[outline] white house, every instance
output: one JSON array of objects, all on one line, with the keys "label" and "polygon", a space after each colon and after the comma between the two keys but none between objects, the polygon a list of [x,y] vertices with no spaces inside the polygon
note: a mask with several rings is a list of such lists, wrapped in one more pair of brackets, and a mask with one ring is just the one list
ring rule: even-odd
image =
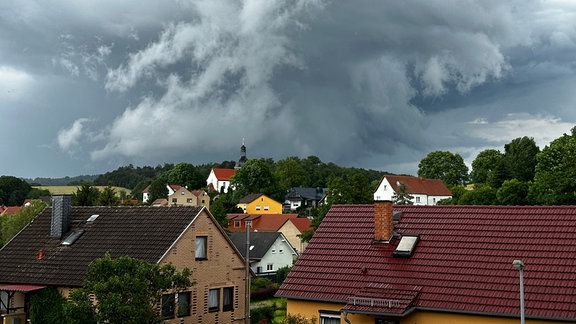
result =
[{"label": "white house", "polygon": [[230,181],[231,177],[235,174],[235,169],[213,168],[212,169],[207,179],[207,186],[210,191],[214,191],[227,193],[230,186]]},{"label": "white house", "polygon": [[[298,254],[286,238],[281,232],[250,232],[249,238],[250,248],[249,256],[251,269],[258,276],[265,276],[272,277],[276,275],[276,271],[282,267],[291,266],[297,258]],[[230,235],[232,241],[245,258],[246,256],[246,232],[232,232]]]},{"label": "white house", "polygon": [[405,186],[405,191],[413,197],[411,200],[414,205],[436,205],[441,200],[453,197],[450,191],[440,179],[428,179],[419,177],[405,176],[385,175],[378,186],[374,194],[374,201],[389,200],[394,201],[394,198],[402,184]]}]

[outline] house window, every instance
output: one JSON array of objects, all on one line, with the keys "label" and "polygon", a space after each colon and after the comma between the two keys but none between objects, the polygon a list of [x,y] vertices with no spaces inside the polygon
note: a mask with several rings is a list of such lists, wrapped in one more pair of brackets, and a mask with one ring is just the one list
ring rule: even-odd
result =
[{"label": "house window", "polygon": [[267,205],[265,205],[264,208],[264,210],[269,210],[269,206]]},{"label": "house window", "polygon": [[378,318],[376,319],[375,320],[375,324],[398,324],[401,322],[394,320],[390,320]]},{"label": "house window", "polygon": [[203,260],[207,259],[207,236],[197,236],[196,239],[196,245],[195,256],[196,260]]},{"label": "house window", "polygon": [[283,249],[281,247],[280,249],[279,247],[278,252],[282,254],[283,253]]},{"label": "house window", "polygon": [[162,317],[165,319],[173,318],[174,316],[175,299],[175,295],[173,294],[164,294],[162,297]]},{"label": "house window", "polygon": [[205,202],[205,200],[203,198],[201,202],[203,205]]},{"label": "house window", "polygon": [[257,205],[256,208],[256,210],[260,210],[261,209],[260,205]]},{"label": "house window", "polygon": [[191,308],[190,299],[191,301],[191,293],[189,292],[182,292],[177,294],[178,312],[178,317],[190,316],[191,312],[190,310]]},{"label": "house window", "polygon": [[272,271],[273,269],[273,264],[267,264],[267,271]]},{"label": "house window", "polygon": [[276,249],[274,247],[271,251],[271,253],[276,253]]},{"label": "house window", "polygon": [[340,314],[339,312],[331,311],[320,311],[320,323],[318,324],[340,324]]},{"label": "house window", "polygon": [[223,288],[223,305],[222,310],[225,311],[232,311],[233,309],[233,301],[234,291],[234,287],[227,287]]},{"label": "house window", "polygon": [[209,312],[218,312],[219,310],[219,290],[221,289],[211,289],[209,290],[208,303],[208,308]]},{"label": "house window", "polygon": [[234,223],[234,227],[238,228],[241,227],[241,222],[239,221],[235,221]]},{"label": "house window", "polygon": [[257,273],[262,273],[262,268],[263,270],[262,266],[258,266],[257,269]]},{"label": "house window", "polygon": [[183,191],[182,190],[181,195],[184,195],[186,193]]},{"label": "house window", "polygon": [[188,198],[187,201],[187,203],[192,203],[192,199],[190,198]]},{"label": "house window", "polygon": [[172,198],[172,203],[177,203],[177,198]]},{"label": "house window", "polygon": [[420,197],[416,197],[415,200],[416,198],[416,203],[420,203]]}]

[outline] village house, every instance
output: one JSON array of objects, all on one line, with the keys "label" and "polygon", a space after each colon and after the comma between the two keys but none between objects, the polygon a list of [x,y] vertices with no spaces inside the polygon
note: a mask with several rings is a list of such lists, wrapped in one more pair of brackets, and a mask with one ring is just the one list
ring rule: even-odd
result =
[{"label": "village house", "polygon": [[318,323],[391,324],[476,323],[517,324],[521,316],[520,297],[523,296],[526,323],[535,324],[576,322],[576,206],[431,206],[393,205],[389,197],[372,205],[334,205],[325,217],[306,250],[300,257],[277,293],[278,297],[287,298],[287,313],[295,315],[299,314],[309,319],[315,318]]},{"label": "village house", "polygon": [[374,199],[379,200],[383,197],[391,196],[393,197],[403,190],[412,197],[411,201],[413,205],[436,205],[441,199],[448,199],[452,197],[450,190],[446,186],[440,179],[429,179],[420,177],[406,176],[385,175],[379,184],[374,194]]},{"label": "village house", "polygon": [[230,181],[232,177],[235,173],[235,169],[217,168],[212,168],[210,173],[207,179],[207,186],[209,191],[215,191],[220,192],[227,193],[230,187]]},{"label": "village house", "polygon": [[307,242],[302,242],[301,237],[303,232],[312,230],[311,225],[311,221],[307,218],[298,217],[298,214],[227,214],[228,224],[227,230],[234,232],[245,232],[246,228],[246,222],[250,222],[250,228],[252,231],[265,232],[281,232],[286,238],[290,244],[295,249],[297,253],[302,253],[307,246]]},{"label": "village house", "polygon": [[245,232],[232,232],[230,235],[231,239],[244,258],[246,258],[247,237],[249,241],[249,257],[251,270],[258,276],[271,278],[275,278],[277,270],[283,267],[292,266],[298,255],[294,248],[290,244],[282,233],[278,232],[250,232],[248,237]]},{"label": "village house", "polygon": [[54,196],[52,207],[47,208],[16,236],[0,250],[0,312],[5,320],[19,320],[24,323],[30,295],[46,287],[55,287],[66,297],[72,289],[81,287],[89,263],[109,252],[111,257],[128,256],[159,264],[171,263],[180,271],[188,267],[192,272],[191,280],[196,284],[175,296],[164,299],[177,301],[175,307],[163,307],[175,313],[163,313],[166,323],[245,323],[245,288],[246,284],[245,261],[221,227],[205,207],[179,207],[165,208],[143,207],[82,207],[70,206],[70,196]]},{"label": "village house", "polygon": [[237,207],[241,208],[245,213],[250,214],[259,214],[263,213],[268,214],[282,214],[282,204],[267,196],[258,192],[257,194],[250,194],[240,199]]},{"label": "village house", "polygon": [[286,210],[294,211],[300,208],[314,208],[318,206],[325,198],[327,193],[327,188],[318,188],[298,187],[294,187],[288,190],[285,196],[285,200],[284,204]]}]

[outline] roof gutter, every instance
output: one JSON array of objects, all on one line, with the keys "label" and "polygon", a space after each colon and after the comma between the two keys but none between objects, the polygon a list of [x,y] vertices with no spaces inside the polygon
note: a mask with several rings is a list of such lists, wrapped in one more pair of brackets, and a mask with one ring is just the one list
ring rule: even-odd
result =
[{"label": "roof gutter", "polygon": [[[411,307],[404,312],[400,314],[385,313],[379,312],[357,312],[343,309],[339,310],[344,314],[346,320],[348,313],[354,314],[375,315],[385,316],[398,318],[402,318],[416,311],[434,312],[449,313],[454,314],[469,315],[491,317],[517,318],[520,316],[513,314],[491,312],[462,311],[460,311],[449,309],[432,308],[424,307]],[[526,319],[537,320],[552,321],[569,322],[574,323],[575,319],[573,318],[560,318],[556,317],[536,316],[526,316]]]}]

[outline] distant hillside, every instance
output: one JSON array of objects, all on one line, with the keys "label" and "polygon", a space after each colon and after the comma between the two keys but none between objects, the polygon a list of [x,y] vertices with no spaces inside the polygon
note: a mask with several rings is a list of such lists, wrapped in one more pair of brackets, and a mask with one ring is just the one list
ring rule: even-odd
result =
[{"label": "distant hillside", "polygon": [[[35,188],[43,190],[48,190],[52,195],[59,194],[72,194],[77,192],[80,186],[33,186],[33,188]],[[126,188],[120,187],[112,187],[120,198],[120,194],[123,190],[126,194],[127,197],[131,194],[131,190]],[[98,190],[102,191],[107,186],[95,186]]]},{"label": "distant hillside", "polygon": [[82,176],[69,177],[67,176],[63,178],[42,178],[38,177],[34,179],[22,179],[31,185],[54,186],[66,186],[72,184],[78,184],[84,182],[88,182],[93,183],[95,179],[99,177],[99,175],[80,175]]}]

